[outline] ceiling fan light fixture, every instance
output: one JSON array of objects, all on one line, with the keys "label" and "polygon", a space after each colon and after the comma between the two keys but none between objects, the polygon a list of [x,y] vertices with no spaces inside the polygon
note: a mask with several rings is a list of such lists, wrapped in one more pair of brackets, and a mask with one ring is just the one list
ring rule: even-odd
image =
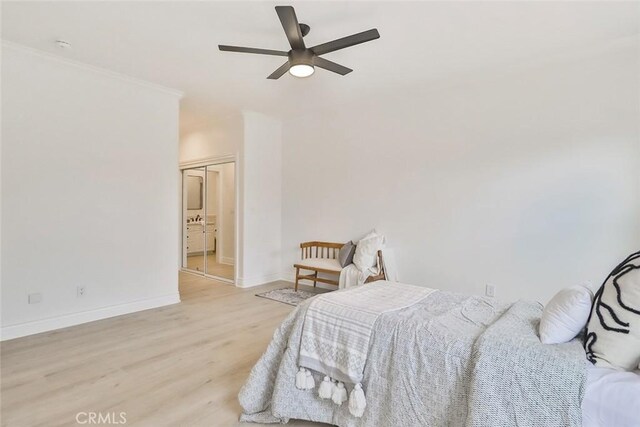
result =
[{"label": "ceiling fan light fixture", "polygon": [[294,8],[290,6],[276,6],[275,9],[283,28],[291,49],[288,51],[225,45],[218,45],[219,50],[223,51],[280,56],[287,56],[288,60],[269,75],[266,79],[276,80],[283,76],[287,71],[292,75],[301,79],[313,75],[316,66],[343,76],[354,70],[323,58],[321,55],[374,40],[379,38],[380,34],[375,28],[308,48],[302,38],[308,34],[310,29],[308,25],[299,23]]},{"label": "ceiling fan light fixture", "polygon": [[291,66],[289,69],[289,73],[294,76],[297,77],[302,78],[311,76],[314,72],[315,70],[313,66],[312,65],[304,64],[298,64]]}]

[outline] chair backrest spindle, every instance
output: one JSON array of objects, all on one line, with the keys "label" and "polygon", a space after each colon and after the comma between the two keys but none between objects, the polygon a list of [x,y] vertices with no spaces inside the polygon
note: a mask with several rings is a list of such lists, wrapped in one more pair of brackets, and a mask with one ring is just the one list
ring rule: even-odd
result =
[{"label": "chair backrest spindle", "polygon": [[300,244],[301,252],[301,259],[313,258],[332,259],[337,259],[339,254],[339,249],[344,245],[340,243],[325,242],[312,241]]}]

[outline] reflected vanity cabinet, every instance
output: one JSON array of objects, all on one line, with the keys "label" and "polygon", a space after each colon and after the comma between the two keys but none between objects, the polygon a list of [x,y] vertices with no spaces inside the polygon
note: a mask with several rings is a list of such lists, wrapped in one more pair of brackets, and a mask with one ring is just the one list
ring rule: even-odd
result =
[{"label": "reflected vanity cabinet", "polygon": [[205,240],[204,231],[206,231],[207,252],[211,252],[216,250],[216,227],[215,222],[208,222],[206,226],[202,223],[193,223],[187,224],[187,254],[191,254],[200,252],[201,253],[204,249]]},{"label": "reflected vanity cabinet", "polygon": [[197,223],[187,224],[187,253],[190,254],[204,251],[204,241],[203,224]]}]

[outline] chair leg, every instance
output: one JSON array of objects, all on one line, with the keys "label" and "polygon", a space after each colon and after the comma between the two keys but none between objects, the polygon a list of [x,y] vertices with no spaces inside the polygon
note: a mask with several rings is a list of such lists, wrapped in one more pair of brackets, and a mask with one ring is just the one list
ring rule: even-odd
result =
[{"label": "chair leg", "polygon": [[296,268],[296,272],[295,285],[295,291],[296,293],[298,289],[299,273],[299,268]]},{"label": "chair leg", "polygon": [[[317,282],[314,278],[313,285],[315,289]],[[317,280],[318,274],[317,270],[314,275],[314,276]]]}]

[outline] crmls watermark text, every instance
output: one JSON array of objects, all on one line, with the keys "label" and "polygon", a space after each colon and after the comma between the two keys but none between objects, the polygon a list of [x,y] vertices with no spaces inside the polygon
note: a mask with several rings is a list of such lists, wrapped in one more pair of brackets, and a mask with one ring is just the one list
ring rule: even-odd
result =
[{"label": "crmls watermark text", "polygon": [[126,424],[126,412],[118,412],[120,413],[112,412],[77,412],[75,419],[78,424],[85,425],[105,424],[114,425],[119,425]]}]

